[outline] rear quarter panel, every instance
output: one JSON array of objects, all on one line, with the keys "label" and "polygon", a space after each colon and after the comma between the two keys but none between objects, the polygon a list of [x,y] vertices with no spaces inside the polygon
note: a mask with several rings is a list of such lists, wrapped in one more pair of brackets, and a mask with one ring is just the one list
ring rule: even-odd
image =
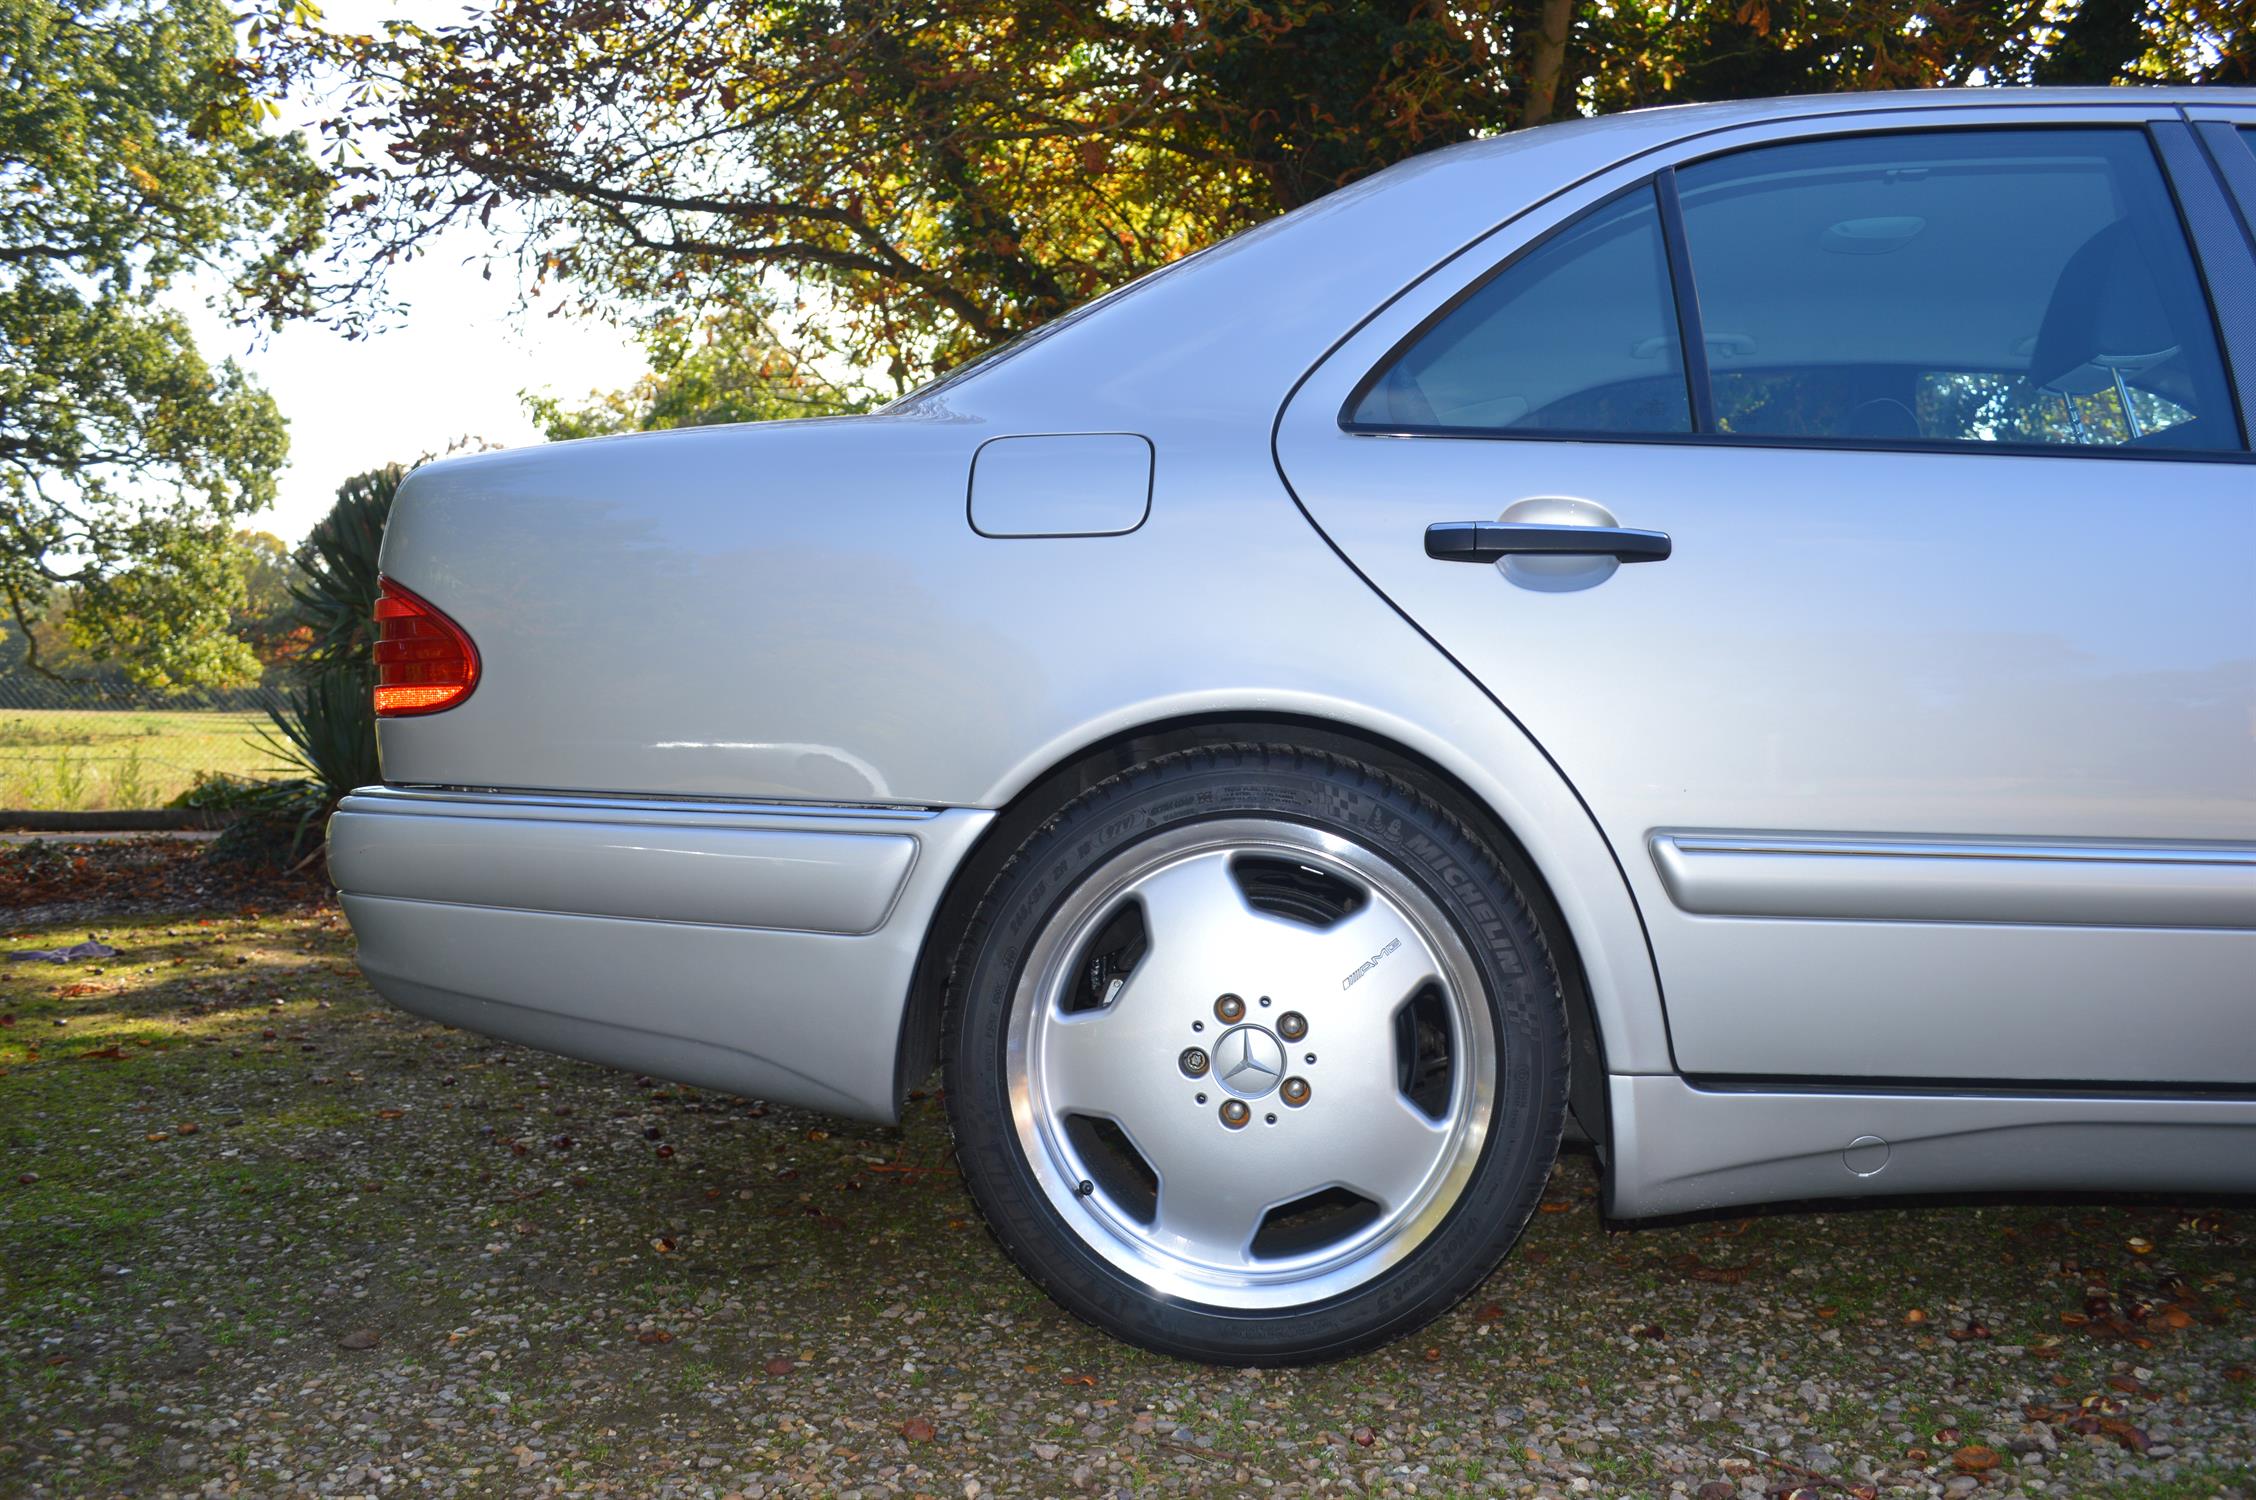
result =
[{"label": "rear quarter panel", "polygon": [[1667,1043],[1642,931],[1610,851],[1564,781],[1504,713],[1355,576],[1305,522],[1278,480],[1263,424],[1208,423],[1155,433],[1151,516],[1135,532],[1109,537],[985,538],[973,531],[965,509],[971,457],[985,437],[1057,426],[926,415],[699,430],[482,456],[419,470],[403,489],[383,551],[385,569],[455,617],[477,642],[485,667],[476,693],[457,710],[382,726],[385,777],[392,784],[969,808],[999,807],[1054,765],[1113,735],[1194,714],[1295,714],[1380,734],[1454,773],[1513,829],[1551,882],[1582,953],[1611,1068],[1666,1071]]}]

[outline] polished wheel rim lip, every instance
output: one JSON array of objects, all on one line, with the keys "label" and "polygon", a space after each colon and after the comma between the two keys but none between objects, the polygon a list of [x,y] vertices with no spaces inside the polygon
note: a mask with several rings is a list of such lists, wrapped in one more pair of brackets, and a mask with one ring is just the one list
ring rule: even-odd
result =
[{"label": "polished wheel rim lip", "polygon": [[[1212,820],[1163,831],[1115,853],[1067,894],[1036,936],[1020,969],[1005,1035],[1006,1085],[1021,1153],[1052,1209],[1080,1242],[1134,1281],[1162,1296],[1248,1309],[1300,1306],[1343,1294],[1378,1277],[1428,1240],[1463,1194],[1484,1149],[1494,1110],[1499,1045],[1478,967],[1436,901],[1396,864],[1349,837],[1281,818],[1247,816]],[[1245,1142],[1252,1163],[1277,1163],[1282,1139],[1321,1176],[1328,1156],[1358,1156],[1352,1120],[1367,1117],[1418,1149],[1401,1151],[1375,1218],[1345,1238],[1292,1256],[1229,1254],[1226,1240],[1171,1233],[1172,1187],[1186,1206],[1203,1201],[1192,1188],[1230,1170],[1232,1145]],[[1245,954],[1307,941],[1314,930],[1246,909],[1218,919],[1216,952],[1200,955],[1197,941],[1167,938],[1150,898],[1167,876],[1249,856],[1289,859],[1343,879],[1365,897],[1362,911],[1389,919],[1402,942],[1387,952],[1385,978],[1287,962],[1283,982],[1270,986]],[[1275,1078],[1257,1091],[1183,1073],[1179,1060],[1184,1044],[1213,1048],[1233,1032],[1257,1025],[1273,1039],[1273,1022],[1288,1009],[1308,1017],[1308,1036],[1284,1049],[1288,1063],[1384,1026],[1386,1087],[1392,1090],[1392,1016],[1419,990],[1397,976],[1427,970],[1445,1002],[1453,1061],[1448,1107],[1436,1121],[1391,1096],[1430,1132],[1403,1131],[1368,1086],[1356,1091],[1342,1075],[1371,1079],[1378,1064],[1369,1056],[1310,1069],[1313,1095],[1304,1106],[1285,1106]],[[1159,1009],[1182,1024],[1128,1037],[1105,1093],[1119,1108],[1079,1109],[1070,1097],[1069,1029],[1087,1024],[1061,1008],[1086,947],[1128,902],[1143,902],[1151,952],[1135,966],[1116,1006],[1155,999],[1132,988],[1141,979],[1166,998]],[[1097,1186],[1064,1126],[1074,1112],[1114,1120],[1159,1175],[1160,1212],[1147,1224]],[[1243,1203],[1259,1215],[1298,1196],[1254,1170],[1232,1189],[1239,1198],[1225,1209],[1219,1193],[1202,1194],[1226,1216]],[[1189,1030],[1189,1018],[1225,991],[1276,997],[1235,1029],[1205,1013],[1203,1031]],[[1231,1099],[1251,1105],[1251,1122],[1234,1128],[1218,1120],[1216,1107]],[[1204,1149],[1181,1149],[1197,1131],[1182,1122],[1215,1123]]]}]

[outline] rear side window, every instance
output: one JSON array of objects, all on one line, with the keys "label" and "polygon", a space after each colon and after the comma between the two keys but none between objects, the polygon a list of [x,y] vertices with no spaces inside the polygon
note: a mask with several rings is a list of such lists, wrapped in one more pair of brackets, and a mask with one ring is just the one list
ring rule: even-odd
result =
[{"label": "rear side window", "polygon": [[1421,336],[1350,404],[1350,425],[1428,431],[1658,434],[1689,433],[1692,423],[1666,251],[1655,192],[1646,184],[1589,212],[1505,267]]},{"label": "rear side window", "polygon": [[1761,437],[2236,450],[2241,446],[2208,307],[2162,173],[2142,131],[2080,128],[1916,133],[1831,139],[1749,150],[1679,169],[1675,174],[1719,433]]}]

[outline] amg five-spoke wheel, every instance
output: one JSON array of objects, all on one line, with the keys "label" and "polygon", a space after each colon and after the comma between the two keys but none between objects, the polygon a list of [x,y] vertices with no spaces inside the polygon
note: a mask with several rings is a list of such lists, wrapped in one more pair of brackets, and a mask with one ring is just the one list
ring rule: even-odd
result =
[{"label": "amg five-spoke wheel", "polygon": [[1244,1363],[1329,1357],[1390,1337],[1436,1314],[1477,1283],[1517,1235],[1550,1164],[1563,1110],[1565,1056],[1556,983],[1521,893],[1493,857],[1439,807],[1370,769],[1287,749],[1181,753],[1092,789],[1036,834],[999,879],[978,926],[951,1037],[950,1098],[968,1184],[1008,1249],[1071,1310],[1167,1352]]}]

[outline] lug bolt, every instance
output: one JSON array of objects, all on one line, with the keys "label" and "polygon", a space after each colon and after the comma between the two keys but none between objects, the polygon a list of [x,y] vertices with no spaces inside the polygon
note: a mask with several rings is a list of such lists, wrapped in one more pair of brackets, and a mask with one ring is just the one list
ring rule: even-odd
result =
[{"label": "lug bolt", "polygon": [[1194,1078],[1202,1076],[1209,1070],[1209,1055],[1200,1047],[1191,1047],[1185,1049],[1179,1056],[1179,1066],[1185,1075]]},{"label": "lug bolt", "polygon": [[1219,1112],[1222,1123],[1232,1129],[1244,1128],[1250,1118],[1250,1109],[1242,1100],[1231,1099],[1223,1102]]},{"label": "lug bolt", "polygon": [[1308,1029],[1305,1017],[1296,1011],[1288,1011],[1279,1017],[1276,1024],[1279,1036],[1288,1041],[1297,1042],[1304,1037]]},{"label": "lug bolt", "polygon": [[1295,1107],[1306,1105],[1311,1095],[1311,1089],[1306,1080],[1296,1076],[1286,1079],[1280,1088],[1280,1096],[1287,1105]]},{"label": "lug bolt", "polygon": [[1227,1024],[1234,1024],[1242,1019],[1246,1009],[1243,1000],[1235,994],[1224,994],[1215,1001],[1213,1009],[1216,1018]]}]

